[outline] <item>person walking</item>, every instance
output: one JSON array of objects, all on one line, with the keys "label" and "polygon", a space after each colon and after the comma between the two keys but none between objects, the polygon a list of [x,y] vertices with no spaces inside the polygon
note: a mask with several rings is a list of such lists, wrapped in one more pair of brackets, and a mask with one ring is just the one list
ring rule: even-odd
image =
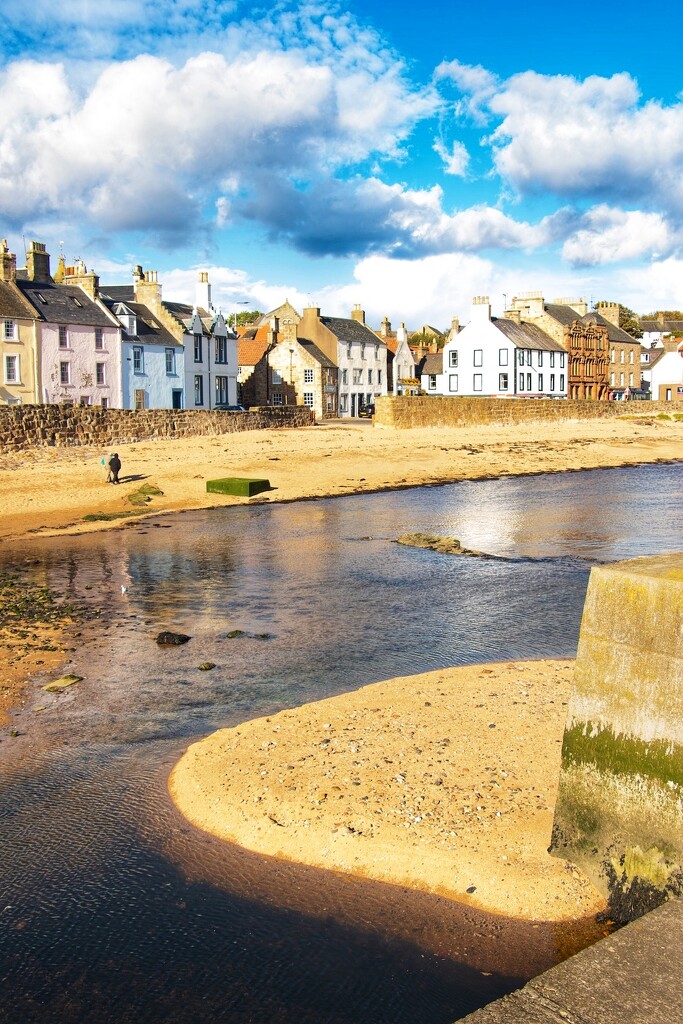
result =
[{"label": "person walking", "polygon": [[115,453],[110,457],[108,465],[111,477],[111,482],[115,484],[119,484],[119,472],[121,468],[121,462],[117,453]]}]

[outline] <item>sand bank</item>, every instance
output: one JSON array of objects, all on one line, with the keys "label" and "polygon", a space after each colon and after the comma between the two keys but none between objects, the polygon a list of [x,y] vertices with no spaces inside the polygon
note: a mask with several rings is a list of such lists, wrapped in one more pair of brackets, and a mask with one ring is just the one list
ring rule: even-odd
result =
[{"label": "sand bank", "polygon": [[256,852],[431,892],[514,918],[547,922],[581,918],[602,909],[603,899],[577,870],[548,854],[559,771],[561,743],[574,662],[548,661],[461,667],[392,680],[218,732],[191,746],[173,771],[169,784],[172,797],[187,818],[202,829]]}]

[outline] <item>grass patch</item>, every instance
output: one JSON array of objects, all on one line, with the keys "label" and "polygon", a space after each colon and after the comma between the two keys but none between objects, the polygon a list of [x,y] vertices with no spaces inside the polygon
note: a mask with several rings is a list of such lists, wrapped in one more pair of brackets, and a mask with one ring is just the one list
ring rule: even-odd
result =
[{"label": "grass patch", "polygon": [[251,497],[264,491],[270,490],[270,484],[268,480],[255,478],[221,478],[223,479],[210,480],[206,482],[206,489],[207,493],[217,493],[248,497]]},{"label": "grass patch", "polygon": [[82,517],[84,522],[96,522],[100,521],[107,522],[139,515],[144,512],[144,507],[135,509],[109,513],[100,512],[88,514]]},{"label": "grass patch", "polygon": [[163,491],[153,484],[143,484],[138,489],[127,496],[127,500],[134,506],[143,506],[151,502],[153,497],[163,495]]}]

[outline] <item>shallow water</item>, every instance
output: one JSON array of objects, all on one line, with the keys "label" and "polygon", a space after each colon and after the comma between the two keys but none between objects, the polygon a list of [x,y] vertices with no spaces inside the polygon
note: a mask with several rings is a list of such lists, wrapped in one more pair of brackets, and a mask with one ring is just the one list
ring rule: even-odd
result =
[{"label": "shallow water", "polygon": [[[102,610],[95,626],[86,630],[69,668],[85,679],[60,696],[47,695],[37,686],[27,709],[15,720],[22,735],[0,744],[3,913],[0,1021],[107,1024],[126,1022],[326,1022],[440,1024],[457,1018],[518,984],[597,935],[594,930],[511,924],[420,894],[279,863],[225,846],[187,826],[165,793],[169,770],[189,741],[216,728],[394,676],[486,660],[574,656],[590,564],[676,549],[681,544],[676,525],[683,493],[683,470],[679,464],[476,482],[314,502],[189,513],[125,526],[111,533],[21,544],[3,555],[3,568],[20,565],[34,578]],[[505,560],[454,558],[395,544],[395,537],[408,530],[446,534]],[[165,628],[193,636],[184,648],[158,648],[153,638]],[[213,672],[198,671],[205,660],[217,663]]]}]

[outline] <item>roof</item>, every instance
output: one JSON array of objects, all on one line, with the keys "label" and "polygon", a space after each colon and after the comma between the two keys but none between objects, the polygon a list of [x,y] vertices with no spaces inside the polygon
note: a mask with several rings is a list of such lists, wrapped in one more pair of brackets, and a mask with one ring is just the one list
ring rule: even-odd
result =
[{"label": "roof", "polygon": [[135,289],[132,283],[127,285],[112,285],[110,286],[100,285],[100,295],[104,298],[110,298],[119,301],[135,301]]},{"label": "roof", "polygon": [[667,354],[665,348],[657,348],[655,349],[648,349],[644,350],[650,355],[647,363],[644,363],[642,368],[646,371],[654,366]]},{"label": "roof", "polygon": [[175,338],[147,306],[136,302],[116,302],[110,299],[106,303],[116,316],[125,316],[128,311],[136,316],[137,324],[137,334],[129,334],[124,328],[122,338],[128,342],[137,341],[145,345],[159,345],[165,347],[183,348],[182,343]]},{"label": "roof", "polygon": [[358,321],[350,319],[321,316],[319,321],[332,332],[340,341],[348,343],[355,342],[368,344],[371,340],[378,344],[387,344],[378,337],[370,328]]},{"label": "roof", "polygon": [[641,345],[640,339],[636,339],[621,328],[613,324],[598,312],[593,311],[587,314],[580,319],[586,323],[594,320],[598,325],[606,327],[608,331],[608,339],[614,342]]},{"label": "roof", "polygon": [[436,353],[428,353],[420,362],[416,368],[416,376],[420,376],[425,374],[430,375],[437,375],[443,373],[443,350]]},{"label": "roof", "polygon": [[258,337],[259,331],[256,337],[238,339],[238,366],[256,366],[265,353],[268,347],[267,328],[263,333],[262,337]]},{"label": "roof", "polygon": [[683,320],[665,320],[661,321],[656,319],[639,319],[639,326],[644,333],[664,333],[683,332]]},{"label": "roof", "polygon": [[209,318],[209,313],[202,309],[188,304],[163,300],[162,303],[163,307],[184,327],[189,330],[192,324],[195,314],[198,314],[202,323],[202,333],[209,334],[210,332],[203,320]]},{"label": "roof", "polygon": [[328,358],[314,343],[307,339],[298,338],[297,341],[309,354],[325,368],[337,368],[337,364]]},{"label": "roof", "polygon": [[100,306],[88,297],[82,289],[73,285],[60,285],[50,281],[36,281],[25,279],[17,281],[17,285],[26,298],[45,321],[60,324],[82,325],[96,327],[112,327],[112,321]]},{"label": "roof", "polygon": [[554,319],[563,325],[568,326],[575,322],[582,319],[574,308],[565,304],[548,303],[544,305],[544,311]]},{"label": "roof", "polygon": [[301,315],[291,304],[287,298],[284,303],[267,313],[263,314],[257,322],[257,326],[269,325],[272,318],[275,317],[282,321],[291,320],[298,324],[301,319]]},{"label": "roof", "polygon": [[34,320],[38,318],[36,311],[25,299],[20,289],[12,282],[0,282],[0,315],[4,318],[29,318]]},{"label": "roof", "polygon": [[491,323],[518,348],[558,352],[565,352],[564,347],[552,339],[548,334],[535,324],[527,322],[519,323],[503,318],[491,318]]}]

